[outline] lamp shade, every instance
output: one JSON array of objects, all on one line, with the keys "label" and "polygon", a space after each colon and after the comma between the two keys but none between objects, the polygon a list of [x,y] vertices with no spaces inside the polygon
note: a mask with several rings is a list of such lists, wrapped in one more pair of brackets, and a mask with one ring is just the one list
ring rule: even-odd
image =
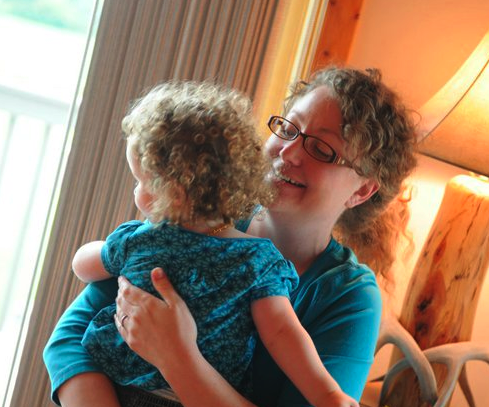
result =
[{"label": "lamp shade", "polygon": [[489,31],[468,59],[451,79],[429,100],[420,108],[421,120],[419,131],[421,153],[483,175],[489,176]]}]

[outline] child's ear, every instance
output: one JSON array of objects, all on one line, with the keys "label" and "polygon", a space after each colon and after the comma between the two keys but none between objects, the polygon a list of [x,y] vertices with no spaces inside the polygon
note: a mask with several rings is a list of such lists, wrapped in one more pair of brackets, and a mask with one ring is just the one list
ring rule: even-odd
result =
[{"label": "child's ear", "polygon": [[352,208],[368,200],[373,195],[378,191],[379,187],[378,182],[372,179],[365,179],[362,183],[360,187],[354,192],[346,202],[345,205],[348,208]]},{"label": "child's ear", "polygon": [[184,188],[180,185],[176,185],[171,188],[172,205],[172,209],[171,211],[177,220],[178,218],[180,222],[192,222],[194,214],[193,211],[193,203],[186,192]]},{"label": "child's ear", "polygon": [[171,189],[171,195],[173,204],[175,207],[180,209],[188,204],[187,200],[187,195],[185,192],[184,188],[180,185],[173,185]]}]

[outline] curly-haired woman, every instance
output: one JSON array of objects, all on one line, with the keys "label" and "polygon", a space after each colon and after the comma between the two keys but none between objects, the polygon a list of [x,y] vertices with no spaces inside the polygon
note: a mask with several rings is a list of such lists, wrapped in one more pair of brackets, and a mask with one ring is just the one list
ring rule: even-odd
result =
[{"label": "curly-haired woman", "polygon": [[[323,364],[344,392],[356,399],[360,399],[373,358],[381,312],[381,298],[376,276],[382,275],[389,282],[397,239],[406,227],[407,203],[401,197],[405,179],[415,167],[415,136],[409,114],[393,92],[383,85],[378,72],[339,68],[329,68],[319,72],[307,83],[301,82],[294,87],[281,116],[272,116],[268,124],[272,133],[264,148],[273,165],[269,176],[277,191],[276,196],[266,209],[235,225],[238,229],[250,235],[271,240],[282,255],[293,263],[299,275],[299,283],[290,296],[294,311],[312,339]],[[251,397],[245,398],[210,364],[197,345],[197,339],[201,335],[185,302],[160,269],[152,272],[153,284],[165,301],[145,292],[121,278],[117,300],[116,320],[125,322],[119,331],[128,345],[162,373],[184,406],[269,406],[294,407],[311,405],[274,362],[266,348],[259,341],[253,356]],[[45,360],[52,379],[53,395],[59,397],[63,405],[83,405],[83,400],[75,396],[91,391],[92,400],[97,400],[96,390],[110,386],[79,342],[88,322],[98,310],[115,297],[116,282],[93,283],[81,294],[60,321],[45,351]],[[138,405],[149,405],[141,397]]]}]

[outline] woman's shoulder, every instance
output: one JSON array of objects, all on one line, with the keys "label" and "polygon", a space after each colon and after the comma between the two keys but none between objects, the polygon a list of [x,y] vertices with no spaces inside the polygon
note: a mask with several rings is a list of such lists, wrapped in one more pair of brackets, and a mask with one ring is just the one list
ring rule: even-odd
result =
[{"label": "woman's shoulder", "polygon": [[353,251],[333,240],[325,251],[309,269],[301,276],[299,286],[295,291],[293,296],[294,306],[306,313],[312,310],[314,314],[327,313],[332,316],[337,310],[346,313],[363,312],[367,309],[380,316],[382,305],[381,295],[375,274],[367,265],[359,263]]},{"label": "woman's shoulder", "polygon": [[335,239],[331,239],[330,243],[311,266],[304,273],[304,280],[315,280],[325,284],[343,284],[349,280],[357,280],[359,279],[374,282],[376,286],[376,280],[374,272],[366,265],[359,262],[355,254],[350,248],[339,243]]}]

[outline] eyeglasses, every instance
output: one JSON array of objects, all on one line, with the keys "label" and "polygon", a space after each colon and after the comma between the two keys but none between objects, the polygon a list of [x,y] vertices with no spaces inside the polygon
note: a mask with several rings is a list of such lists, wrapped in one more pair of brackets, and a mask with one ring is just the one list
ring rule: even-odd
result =
[{"label": "eyeglasses", "polygon": [[351,167],[351,163],[339,155],[329,144],[317,137],[304,134],[300,130],[294,123],[280,116],[271,116],[268,122],[268,126],[273,133],[278,137],[284,140],[291,141],[295,140],[300,135],[303,139],[303,148],[310,156],[317,160],[322,162]]}]

